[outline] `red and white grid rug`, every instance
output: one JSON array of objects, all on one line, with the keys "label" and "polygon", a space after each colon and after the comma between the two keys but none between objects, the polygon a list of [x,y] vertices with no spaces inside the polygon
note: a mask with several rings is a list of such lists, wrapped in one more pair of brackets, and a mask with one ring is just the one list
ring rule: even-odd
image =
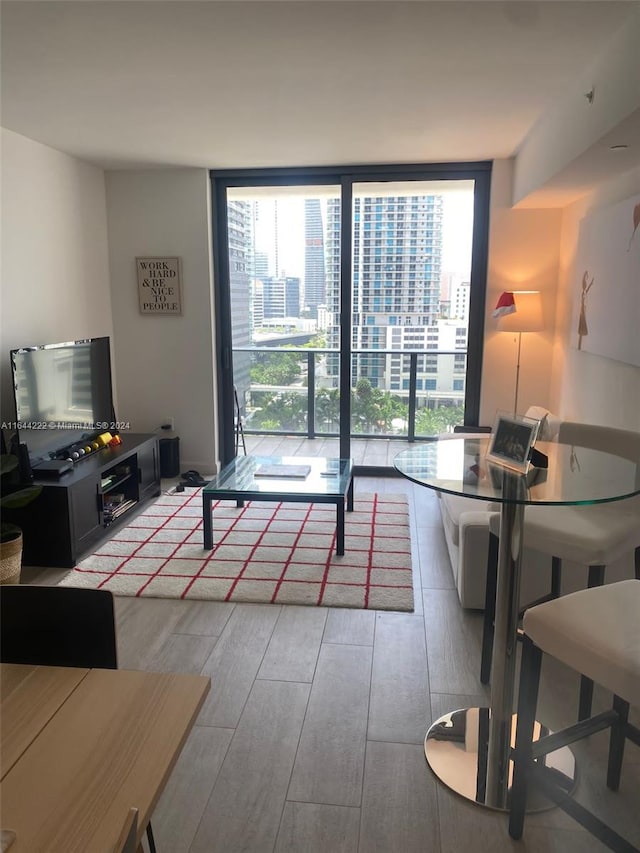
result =
[{"label": "red and white grid rug", "polygon": [[345,513],[345,555],[336,556],[336,511],[333,505],[253,501],[238,509],[233,501],[213,502],[214,550],[203,550],[201,488],[180,494],[163,496],[64,577],[60,585],[110,589],[115,595],[245,602],[277,603],[407,611],[413,611],[413,590],[407,497],[399,494],[356,494],[353,513]]}]

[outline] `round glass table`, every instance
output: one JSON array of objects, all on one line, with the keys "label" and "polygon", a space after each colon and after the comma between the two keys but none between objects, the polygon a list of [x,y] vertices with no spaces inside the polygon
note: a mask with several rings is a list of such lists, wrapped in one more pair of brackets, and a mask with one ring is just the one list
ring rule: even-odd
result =
[{"label": "round glass table", "polygon": [[[510,752],[515,731],[513,708],[516,682],[516,657],[523,537],[524,509],[526,505],[573,505],[602,503],[624,499],[640,493],[640,465],[615,454],[556,443],[537,443],[535,448],[548,456],[548,468],[531,468],[525,475],[486,460],[490,437],[446,438],[425,442],[395,456],[394,465],[398,472],[414,482],[437,491],[500,504],[500,532],[490,704],[488,708],[466,708],[447,713],[433,723],[425,737],[425,754],[430,767],[442,782],[468,799],[490,808],[504,810],[508,808],[511,771]],[[570,779],[575,778],[573,757],[568,747],[548,755],[545,761]],[[535,726],[541,736],[550,732],[541,723]],[[532,804],[531,810],[548,806]]]}]

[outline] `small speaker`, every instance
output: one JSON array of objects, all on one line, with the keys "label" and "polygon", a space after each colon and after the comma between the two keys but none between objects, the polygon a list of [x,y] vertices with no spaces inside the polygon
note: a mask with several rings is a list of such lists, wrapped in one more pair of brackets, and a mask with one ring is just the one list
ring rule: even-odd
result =
[{"label": "small speaker", "polygon": [[166,478],[170,478],[179,476],[180,470],[179,437],[176,436],[171,438],[160,438],[159,443],[160,471],[161,477]]}]

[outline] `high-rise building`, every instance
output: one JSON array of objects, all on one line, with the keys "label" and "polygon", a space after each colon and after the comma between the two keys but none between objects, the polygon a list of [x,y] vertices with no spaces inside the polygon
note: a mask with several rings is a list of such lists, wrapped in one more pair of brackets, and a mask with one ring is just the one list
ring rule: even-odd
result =
[{"label": "high-rise building", "polygon": [[[227,208],[228,228],[230,293],[233,333],[233,347],[247,347],[251,344],[252,322],[251,297],[251,277],[253,237],[251,203],[239,200],[229,200]],[[250,386],[250,353],[234,353],[233,371],[235,383],[241,405]]]},{"label": "high-rise building", "polygon": [[[252,290],[252,308],[253,330],[262,328],[264,319],[264,290],[263,281],[260,279],[254,279]],[[252,334],[252,342],[254,336]]]},{"label": "high-rise building", "polygon": [[[434,325],[418,327],[414,326],[394,327],[391,332],[391,349],[401,349],[406,353],[412,350],[426,350],[428,355],[419,357],[416,384],[419,403],[432,407],[441,403],[463,405],[464,399],[466,368],[467,326],[456,320],[438,319]],[[408,393],[410,383],[408,370],[401,357],[393,355],[389,357],[391,364],[385,388],[395,393]],[[437,354],[446,350],[446,354]]]},{"label": "high-rise building", "polygon": [[451,297],[451,317],[468,322],[469,317],[470,295],[470,280],[465,281],[457,280],[452,288]]},{"label": "high-rise building", "polygon": [[301,282],[299,277],[286,276],[284,280],[285,288],[285,317],[296,318],[300,317],[301,297]]},{"label": "high-rise building", "polygon": [[309,311],[311,317],[318,318],[317,306],[325,303],[326,291],[324,245],[321,206],[319,199],[305,199],[305,267],[304,290],[304,305]]},{"label": "high-rise building", "polygon": [[267,319],[286,318],[300,318],[300,277],[285,277],[281,278],[265,277],[262,281],[263,318]]},{"label": "high-rise building", "polygon": [[254,260],[254,271],[256,279],[261,279],[269,275],[269,260],[267,252],[263,251],[255,251]]},{"label": "high-rise building", "polygon": [[[352,344],[353,349],[424,349],[425,330],[436,325],[439,315],[442,245],[443,196],[441,195],[405,196],[354,197],[353,247]],[[327,307],[335,319],[329,331],[328,346],[339,347],[339,330],[336,323],[339,313],[340,251],[340,208],[338,200],[329,200],[327,216]],[[389,355],[385,357],[354,358],[353,381],[366,376],[373,386],[386,389],[403,388],[406,363],[402,356]]]}]

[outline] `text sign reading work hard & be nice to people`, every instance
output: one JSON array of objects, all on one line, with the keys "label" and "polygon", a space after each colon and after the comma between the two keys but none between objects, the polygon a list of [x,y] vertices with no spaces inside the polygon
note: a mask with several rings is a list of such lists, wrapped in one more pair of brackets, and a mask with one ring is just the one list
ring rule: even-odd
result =
[{"label": "text sign reading work hard & be nice to people", "polygon": [[180,258],[176,257],[152,257],[150,258],[136,258],[140,312],[158,315],[175,314],[182,314],[181,299]]}]

